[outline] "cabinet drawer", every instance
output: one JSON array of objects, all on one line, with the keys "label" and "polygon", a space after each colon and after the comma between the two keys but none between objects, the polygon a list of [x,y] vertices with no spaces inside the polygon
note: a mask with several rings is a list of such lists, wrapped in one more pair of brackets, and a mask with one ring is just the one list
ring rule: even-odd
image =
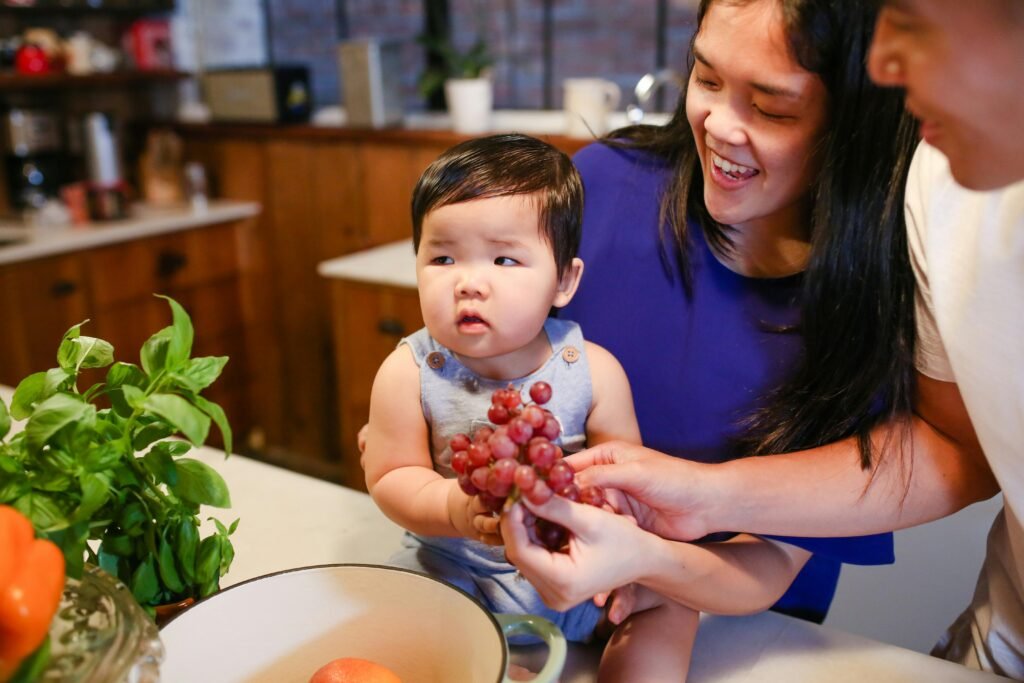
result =
[{"label": "cabinet drawer", "polygon": [[101,309],[150,296],[155,293],[172,295],[187,288],[233,275],[239,270],[236,223],[208,228],[199,228],[179,233],[137,240],[92,251],[89,255],[89,282],[95,304]]}]

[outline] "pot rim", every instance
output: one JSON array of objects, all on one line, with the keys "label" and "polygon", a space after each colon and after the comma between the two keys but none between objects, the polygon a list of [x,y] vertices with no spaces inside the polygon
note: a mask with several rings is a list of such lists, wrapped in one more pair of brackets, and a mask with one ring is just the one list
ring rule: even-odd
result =
[{"label": "pot rim", "polygon": [[508,666],[509,654],[509,646],[501,626],[493,614],[475,597],[458,587],[447,583],[435,577],[405,568],[367,563],[327,563],[286,569],[250,578],[219,590],[206,598],[197,601],[187,608],[177,613],[159,627],[161,631],[183,615],[224,593],[256,581],[280,575],[313,570],[343,567],[376,569],[408,574],[423,579],[435,582],[474,603],[477,608],[484,613],[492,625],[502,645],[501,649],[502,657],[501,665],[496,683],[503,681]]}]

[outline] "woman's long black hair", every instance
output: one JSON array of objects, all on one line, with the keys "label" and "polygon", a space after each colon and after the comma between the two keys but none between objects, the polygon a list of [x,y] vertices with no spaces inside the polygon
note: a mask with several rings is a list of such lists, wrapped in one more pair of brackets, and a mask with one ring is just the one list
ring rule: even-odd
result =
[{"label": "woman's long black hair", "polygon": [[[743,419],[744,433],[739,442],[741,453],[760,455],[806,449],[854,436],[858,442],[861,464],[866,470],[875,462],[870,434],[872,427],[890,419],[909,425],[913,394],[914,310],[914,277],[910,266],[903,215],[903,187],[917,136],[914,120],[903,110],[902,93],[874,86],[866,74],[866,59],[879,3],[873,0],[702,0],[698,10],[698,30],[711,2],[778,1],[794,57],[800,65],[821,78],[828,92],[828,124],[818,147],[822,165],[812,192],[811,253],[803,281],[799,330],[803,339],[803,353],[787,380],[764,396],[757,411]],[[671,249],[678,249],[683,277],[689,282],[687,216],[699,225],[712,248],[727,252],[731,246],[727,227],[714,222],[704,206],[702,176],[695,141],[685,114],[686,87],[671,121],[663,127],[635,126],[611,132],[605,144],[641,149],[665,159],[677,169],[661,203],[662,222],[672,230]]]}]

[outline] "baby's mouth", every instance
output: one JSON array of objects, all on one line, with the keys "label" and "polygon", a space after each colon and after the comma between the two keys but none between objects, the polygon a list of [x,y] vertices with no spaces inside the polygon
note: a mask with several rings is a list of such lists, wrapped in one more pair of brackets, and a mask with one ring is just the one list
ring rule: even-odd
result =
[{"label": "baby's mouth", "polygon": [[473,325],[478,324],[487,325],[486,321],[478,315],[471,313],[459,315],[458,322],[459,325]]}]

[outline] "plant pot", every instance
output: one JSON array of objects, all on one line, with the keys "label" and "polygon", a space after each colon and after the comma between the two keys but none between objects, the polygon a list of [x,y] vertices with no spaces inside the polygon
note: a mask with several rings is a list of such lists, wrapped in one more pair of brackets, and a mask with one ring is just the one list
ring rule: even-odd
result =
[{"label": "plant pot", "polygon": [[195,598],[189,597],[177,602],[159,605],[155,606],[155,622],[160,629],[168,622],[184,610],[195,604]]},{"label": "plant pot", "polygon": [[371,660],[391,669],[401,680],[419,683],[444,683],[459,682],[507,683],[508,636],[531,634],[546,640],[549,658],[534,683],[553,683],[563,668],[567,650],[565,641],[557,627],[540,617],[519,615],[492,615],[478,601],[456,588],[425,575],[389,567],[352,564],[301,568],[261,577],[229,587],[201,601],[169,622],[160,633],[167,654],[160,672],[166,681],[216,681],[220,683],[278,683],[282,681],[305,681],[322,666],[335,658],[354,657]]},{"label": "plant pot", "polygon": [[493,96],[492,80],[485,77],[468,79],[449,79],[445,81],[445,94],[453,130],[458,133],[469,134],[478,134],[490,131]]}]

